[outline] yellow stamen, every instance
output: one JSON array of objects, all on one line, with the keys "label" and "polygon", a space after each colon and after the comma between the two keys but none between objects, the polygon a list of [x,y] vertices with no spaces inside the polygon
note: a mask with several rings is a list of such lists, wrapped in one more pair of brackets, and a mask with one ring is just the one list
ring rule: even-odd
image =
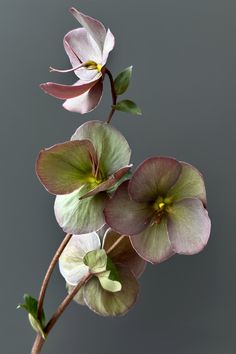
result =
[{"label": "yellow stamen", "polygon": [[158,207],[159,205],[159,209],[161,209],[161,210],[165,207],[165,203],[161,202],[162,203],[159,203]]},{"label": "yellow stamen", "polygon": [[102,65],[101,64],[97,64],[97,71],[100,72],[101,72],[102,68]]}]

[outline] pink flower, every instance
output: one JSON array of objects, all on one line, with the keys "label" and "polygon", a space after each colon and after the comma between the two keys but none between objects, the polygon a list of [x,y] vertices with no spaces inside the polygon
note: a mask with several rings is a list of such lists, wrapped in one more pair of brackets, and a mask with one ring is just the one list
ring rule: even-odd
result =
[{"label": "pink flower", "polygon": [[70,111],[83,114],[91,111],[96,108],[100,101],[102,96],[103,86],[104,67],[107,61],[110,51],[114,48],[115,40],[113,35],[109,29],[107,31],[102,23],[97,20],[78,12],[74,7],[69,10],[82,26],[67,33],[64,38],[64,47],[72,65],[72,68],[68,70],[59,70],[51,68],[51,71],[64,72],[62,73],[73,71],[79,79],[72,85],[63,85],[51,82],[41,84],[40,87],[47,93],[59,99],[65,100],[63,107]]}]

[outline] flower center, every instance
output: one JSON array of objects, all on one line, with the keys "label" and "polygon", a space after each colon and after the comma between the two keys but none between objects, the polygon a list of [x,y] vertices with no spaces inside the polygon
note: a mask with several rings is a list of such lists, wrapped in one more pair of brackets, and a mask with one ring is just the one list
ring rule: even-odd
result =
[{"label": "flower center", "polygon": [[88,61],[82,65],[84,66],[84,67],[89,70],[98,70],[96,71],[101,72],[102,68],[102,65],[98,63],[97,63],[94,61]]},{"label": "flower center", "polygon": [[153,207],[155,211],[155,221],[153,222],[160,223],[163,216],[168,212],[168,208],[171,204],[172,202],[170,198],[158,197],[155,202],[154,201]]},{"label": "flower center", "polygon": [[88,182],[91,188],[92,189],[96,187],[100,184],[101,184],[103,180],[99,178],[98,180],[96,177],[90,176],[92,177],[88,177],[87,180],[87,184]]}]

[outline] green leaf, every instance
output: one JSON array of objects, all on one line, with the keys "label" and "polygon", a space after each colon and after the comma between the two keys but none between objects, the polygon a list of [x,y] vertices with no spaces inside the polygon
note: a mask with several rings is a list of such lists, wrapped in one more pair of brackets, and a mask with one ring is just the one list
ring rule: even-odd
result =
[{"label": "green leaf", "polygon": [[87,253],[83,259],[84,264],[88,266],[91,272],[91,273],[95,274],[98,273],[103,272],[106,270],[107,266],[107,257],[106,253],[104,249],[100,249],[98,250],[94,250]]},{"label": "green leaf", "polygon": [[117,95],[122,95],[127,89],[129,85],[131,79],[132,73],[132,66],[131,66],[127,68],[119,74],[118,75],[114,81],[114,86],[116,94]]},{"label": "green leaf", "polygon": [[43,330],[43,329],[45,325],[45,315],[43,311],[42,315],[42,319],[40,320],[38,317],[38,301],[34,298],[27,294],[25,294],[24,297],[24,303],[17,306],[17,308],[21,308],[25,309],[28,313],[29,320],[31,325],[33,329],[43,337],[43,339],[46,339],[46,336]]},{"label": "green leaf", "polygon": [[130,100],[123,100],[119,102],[117,103],[118,104],[111,106],[117,110],[124,112],[130,113],[136,115],[141,115],[142,113],[141,109],[132,101]]}]

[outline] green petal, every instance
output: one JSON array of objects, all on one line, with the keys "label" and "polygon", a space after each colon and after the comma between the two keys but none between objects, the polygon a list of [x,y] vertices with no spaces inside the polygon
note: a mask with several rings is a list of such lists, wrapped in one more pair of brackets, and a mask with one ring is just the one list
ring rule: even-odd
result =
[{"label": "green petal", "polygon": [[82,185],[88,182],[96,167],[96,154],[93,146],[89,140],[82,140],[80,141],[71,141],[55,145],[53,147],[41,151],[36,163],[36,172],[41,182],[48,191],[53,194],[65,194],[70,193],[77,189]]},{"label": "green petal", "polygon": [[211,223],[207,212],[202,203],[199,199],[185,199],[173,204],[173,205],[168,212],[168,230],[170,239],[172,246],[176,253],[190,255],[195,254],[201,251],[206,245],[208,241],[210,235]]},{"label": "green petal", "polygon": [[[141,275],[145,269],[146,263],[136,252],[132,246],[131,241],[130,243],[130,238],[126,236],[121,239],[121,240],[111,252],[109,252],[109,257],[113,262],[113,263],[122,265],[130,269],[136,277],[142,276]],[[108,229],[104,237],[103,242],[103,248],[107,251],[115,244],[122,235],[111,229]]]},{"label": "green petal", "polygon": [[102,192],[92,197],[80,200],[81,195],[83,195],[86,191],[86,187],[81,187],[80,189],[73,192],[73,193],[56,197],[54,206],[55,214],[57,221],[62,228],[65,232],[75,234],[88,233],[98,229],[102,227],[105,223],[103,212],[105,202],[108,197],[106,193]]},{"label": "green petal", "polygon": [[103,289],[113,293],[121,291],[122,287],[121,283],[119,281],[113,280],[109,278],[110,272],[111,271],[107,271],[97,276],[101,285]]},{"label": "green petal", "polygon": [[104,249],[98,249],[100,250],[96,250],[88,252],[83,259],[84,263],[89,267],[90,272],[94,274],[98,273],[103,272],[106,270],[107,264],[107,257],[106,253]]},{"label": "green petal", "polygon": [[[84,299],[83,290],[84,292],[84,286],[82,286],[74,297],[73,300],[79,304],[80,305],[86,305]],[[73,286],[67,283],[66,286],[67,289],[69,294],[74,290],[75,286]]]},{"label": "green petal", "polygon": [[107,178],[117,171],[123,167],[128,165],[130,160],[131,151],[127,141],[121,133],[110,125],[106,123],[99,121],[92,121],[84,123],[82,126],[80,126],[70,140],[78,140],[89,139],[92,143],[94,147],[98,157],[99,168],[103,175],[103,178]]},{"label": "green petal", "polygon": [[180,175],[177,181],[173,187],[169,191],[167,196],[171,198],[174,201],[179,201],[186,198],[197,198],[202,201],[205,206],[206,204],[206,192],[203,178],[200,172],[196,168],[191,165],[181,161],[182,169]]},{"label": "green petal", "polygon": [[133,246],[140,256],[149,262],[154,263],[159,263],[164,261],[171,257],[175,253],[172,248],[169,238],[167,227],[167,223],[165,218],[163,218],[159,224],[155,223],[151,224],[141,233],[137,235],[130,237]]},{"label": "green petal", "polygon": [[122,286],[122,288],[119,292],[112,292],[104,290],[101,286],[99,280],[95,277],[88,281],[84,287],[84,298],[86,303],[90,309],[100,315],[105,316],[115,316],[124,315],[134,304],[136,300],[138,294],[139,288],[137,281],[133,274],[128,269],[122,268],[118,268]]},{"label": "green petal", "polygon": [[181,170],[181,165],[178,161],[173,158],[167,157],[153,157],[144,161],[136,170],[131,178],[129,188],[129,192],[133,200],[140,202],[148,202],[155,201],[158,196],[165,196],[169,190],[176,182],[180,174]]}]

